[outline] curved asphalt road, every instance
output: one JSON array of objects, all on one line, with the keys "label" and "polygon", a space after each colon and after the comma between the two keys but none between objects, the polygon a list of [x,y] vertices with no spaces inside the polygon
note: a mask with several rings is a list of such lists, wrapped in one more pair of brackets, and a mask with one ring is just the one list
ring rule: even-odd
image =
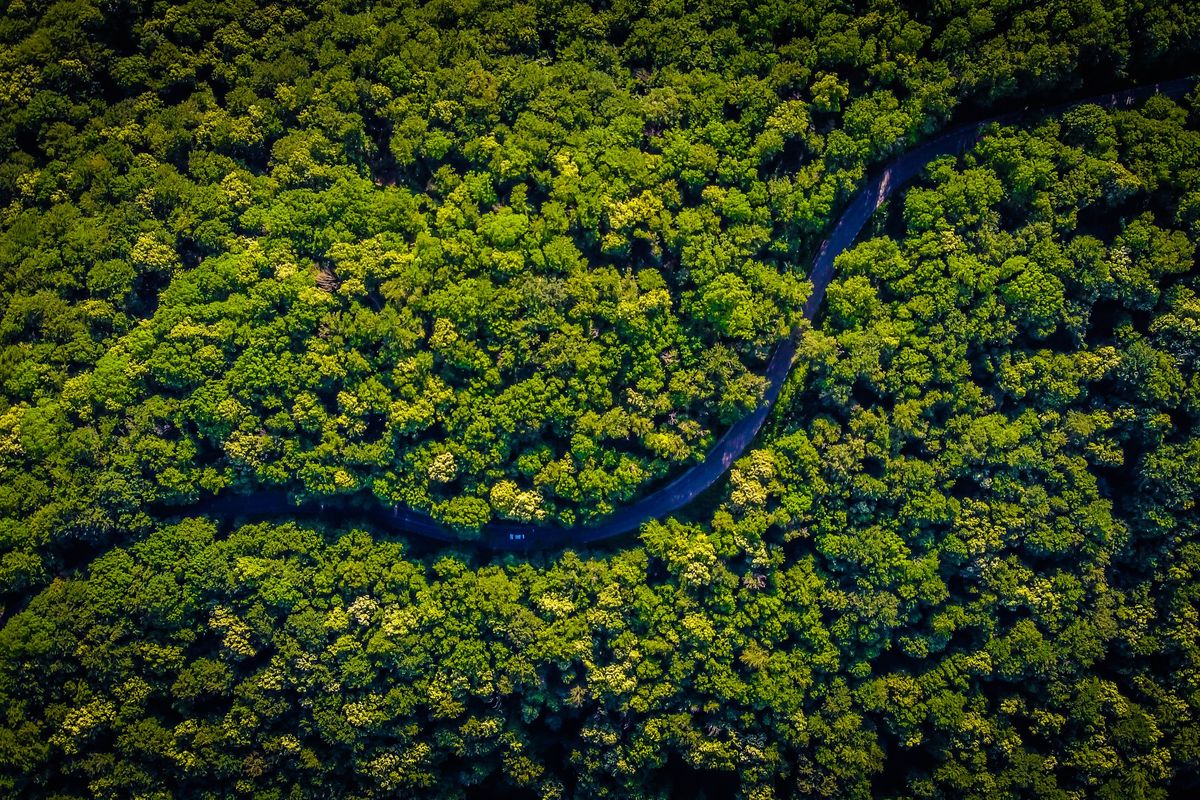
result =
[{"label": "curved asphalt road", "polygon": [[[402,507],[388,508],[375,504],[361,508],[338,498],[296,505],[284,491],[265,490],[249,495],[223,495],[198,503],[195,511],[227,517],[252,517],[305,514],[367,518],[381,530],[459,544],[468,543],[496,550],[531,550],[591,543],[635,531],[644,523],[679,510],[715,483],[751,445],[777,400],[795,358],[798,329],[776,346],[765,372],[769,385],[757,409],[730,427],[703,460],[660,489],[617,511],[597,524],[566,528],[556,525],[495,521],[484,526],[478,539],[467,542],[426,513]],[[814,321],[833,275],[835,258],[853,244],[863,226],[881,204],[899,188],[917,176],[931,160],[940,156],[961,154],[978,140],[983,129],[992,123],[1011,124],[1036,115],[1059,113],[1077,104],[1092,103],[1108,108],[1127,108],[1157,94],[1179,99],[1196,85],[1192,79],[1180,79],[1092,97],[1034,111],[1015,112],[956,127],[896,158],[869,176],[868,181],[846,207],[828,239],[819,248],[809,275],[813,288],[804,308],[805,319]]]}]

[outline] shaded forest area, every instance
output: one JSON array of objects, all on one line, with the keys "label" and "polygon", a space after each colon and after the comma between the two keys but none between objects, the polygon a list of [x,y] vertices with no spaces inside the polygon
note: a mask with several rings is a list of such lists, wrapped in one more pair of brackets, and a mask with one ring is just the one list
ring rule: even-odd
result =
[{"label": "shaded forest area", "polygon": [[[737,464],[704,520],[651,522],[628,550],[488,560],[470,552],[427,555],[360,529],[290,522],[222,527],[185,509],[210,493],[281,485],[305,498],[363,491],[430,511],[468,532],[489,518],[592,520],[700,456],[714,435],[756,401],[764,354],[796,322],[807,291],[802,265],[867,169],[965,114],[1158,75],[1195,61],[1200,9],[1172,3],[769,4],[327,4],[11,3],[0,21],[0,555],[0,790],[12,797],[671,796],[699,791],[740,796],[1158,798],[1200,787],[1200,517],[1200,272],[1200,123],[1195,96],[1112,113],[1087,105],[1028,129],[995,128],[966,156],[935,161],[920,183],[879,213],[871,236],[839,259],[837,278],[760,446]],[[181,513],[165,522],[147,510],[165,503]]]}]

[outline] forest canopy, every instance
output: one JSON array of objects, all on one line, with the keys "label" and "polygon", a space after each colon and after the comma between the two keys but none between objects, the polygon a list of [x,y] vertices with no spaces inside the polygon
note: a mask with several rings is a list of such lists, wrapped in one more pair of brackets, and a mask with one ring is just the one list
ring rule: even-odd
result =
[{"label": "forest canopy", "polygon": [[[935,160],[840,259],[820,317],[802,322],[812,255],[870,169],[958,121],[1184,73],[1200,56],[1200,7],[1172,2],[718,3],[430,2],[261,4],[12,1],[0,21],[0,792],[13,797],[716,796],[1162,798],[1200,790],[1200,516],[1200,270],[1200,95],[1113,112],[1092,104],[987,130],[969,152]],[[629,546],[513,557],[394,539],[357,519],[223,520],[196,511],[199,500],[282,488],[298,499],[352,498],[427,511],[468,538],[490,519],[588,525],[700,460],[716,437],[758,403],[770,350],[799,325],[798,359],[762,437],[701,504],[643,527]]]},{"label": "forest canopy", "polygon": [[146,502],[186,504],[215,492],[278,486],[302,499],[359,493],[424,510],[468,533],[493,517],[575,523],[600,518],[702,456],[722,429],[758,403],[769,349],[798,322],[808,291],[805,260],[870,163],[901,151],[939,127],[964,102],[975,105],[1072,86],[1090,69],[1120,76],[1184,53],[1196,23],[1166,7],[903,8],[886,2],[855,14],[790,3],[614,5],[483,3],[284,6],[60,3],[11,5],[0,29],[0,208],[0,273],[7,302],[0,334],[0,411],[8,428],[42,429],[0,507],[22,529],[6,572],[35,573],[49,539],[107,539],[143,525]]},{"label": "forest canopy", "polygon": [[1030,130],[994,129],[964,158],[938,161],[906,196],[878,216],[877,235],[842,257],[823,322],[803,339],[804,364],[765,443],[736,465],[719,507],[706,519],[648,524],[638,546],[618,553],[480,562],[452,554],[415,560],[410,549],[360,529],[329,530],[298,523],[246,525],[227,533],[201,517],[157,526],[137,543],[109,550],[78,577],[53,582],[0,630],[0,776],[15,796],[37,796],[52,786],[79,787],[77,796],[127,791],[216,797],[210,786],[252,796],[455,796],[469,790],[549,796],[675,796],[704,779],[710,792],[861,797],[1164,797],[1165,788],[1193,786],[1200,767],[1200,633],[1197,629],[1200,305],[1197,107],[1159,99],[1115,115],[1087,105]]}]

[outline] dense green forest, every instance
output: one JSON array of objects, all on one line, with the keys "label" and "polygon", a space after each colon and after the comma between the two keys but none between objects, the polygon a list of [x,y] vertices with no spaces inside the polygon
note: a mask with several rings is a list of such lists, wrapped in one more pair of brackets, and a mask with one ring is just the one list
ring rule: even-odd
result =
[{"label": "dense green forest", "polygon": [[195,513],[197,499],[275,487],[302,498],[363,496],[424,510],[469,534],[491,518],[579,523],[600,519],[695,461],[761,397],[765,357],[800,322],[812,254],[870,168],[926,139],[951,122],[1185,72],[1200,59],[1200,7],[1172,2],[676,2],[182,3],[8,1],[0,25],[0,791],[7,797],[625,797],[1166,798],[1200,790],[1200,91],[1114,113],[1091,104],[987,133],[969,153],[932,162],[919,182],[878,211],[861,243],[846,253],[763,437],[703,503],[606,549],[503,557],[388,537],[355,520],[227,521]]}]

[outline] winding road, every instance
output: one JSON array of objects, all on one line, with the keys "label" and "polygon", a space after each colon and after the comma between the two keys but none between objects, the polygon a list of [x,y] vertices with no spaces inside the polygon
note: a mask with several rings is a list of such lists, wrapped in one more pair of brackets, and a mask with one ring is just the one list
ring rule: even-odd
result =
[{"label": "winding road", "polygon": [[[335,498],[296,505],[283,490],[264,490],[248,495],[222,495],[201,501],[190,509],[170,508],[172,514],[197,512],[233,518],[296,515],[367,518],[379,529],[392,533],[493,549],[524,551],[593,543],[636,531],[644,523],[678,511],[714,484],[751,445],[777,400],[795,358],[799,330],[794,330],[774,349],[764,374],[769,383],[758,408],[726,430],[705,458],[669,483],[594,525],[565,526],[496,520],[484,526],[478,539],[465,540],[426,513],[402,507],[363,507]],[[899,156],[870,174],[866,184],[845,208],[828,238],[820,246],[809,274],[813,289],[804,307],[804,318],[814,321],[833,275],[835,258],[851,246],[876,209],[898,189],[918,175],[930,161],[940,156],[961,154],[978,140],[984,128],[994,123],[1010,125],[1031,117],[1058,113],[1086,102],[1114,109],[1135,106],[1156,93],[1179,99],[1195,86],[1194,79],[1179,79],[1076,100],[1068,103],[1002,115],[956,127]]]}]

